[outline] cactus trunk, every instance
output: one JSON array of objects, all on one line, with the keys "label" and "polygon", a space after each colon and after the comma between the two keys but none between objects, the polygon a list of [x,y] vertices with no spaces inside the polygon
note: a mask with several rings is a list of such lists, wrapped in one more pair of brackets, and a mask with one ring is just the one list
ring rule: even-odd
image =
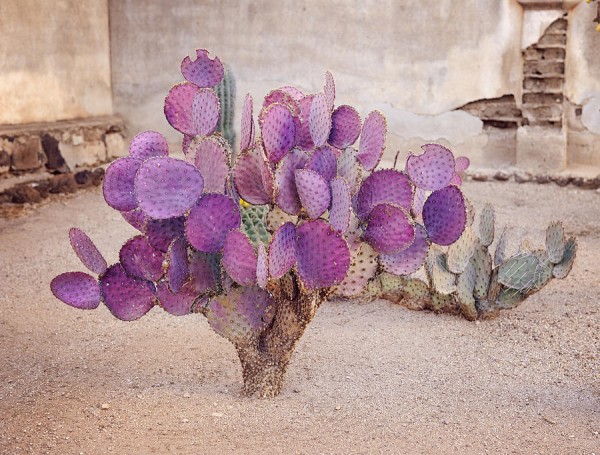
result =
[{"label": "cactus trunk", "polygon": [[246,396],[273,397],[280,393],[283,385],[286,371],[298,341],[313,318],[321,301],[317,294],[303,295],[293,300],[283,299],[278,301],[276,313],[271,324],[260,335],[236,344],[235,346],[242,365],[244,386],[243,391]]}]

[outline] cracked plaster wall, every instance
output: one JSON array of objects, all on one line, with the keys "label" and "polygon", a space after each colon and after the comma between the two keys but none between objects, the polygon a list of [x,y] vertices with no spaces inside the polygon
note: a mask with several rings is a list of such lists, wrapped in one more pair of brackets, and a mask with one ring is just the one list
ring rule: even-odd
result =
[{"label": "cracked plaster wall", "polygon": [[53,121],[112,114],[112,99],[110,75],[108,8],[107,2],[103,0],[0,0],[0,28],[2,35],[0,42],[0,124],[17,124]]},{"label": "cracked plaster wall", "polygon": [[231,65],[237,78],[238,108],[246,92],[251,92],[258,101],[271,89],[286,84],[294,84],[309,92],[322,90],[325,70],[331,70],[336,80],[338,102],[356,105],[363,118],[374,108],[382,109],[390,121],[387,158],[392,159],[397,149],[405,151],[414,144],[436,140],[455,143],[460,153],[476,153],[486,141],[481,122],[477,117],[452,110],[474,99],[491,98],[519,91],[521,82],[521,7],[513,0],[403,0],[367,0],[360,2],[293,0],[240,2],[231,0],[179,1],[175,5],[161,1],[111,0],[110,7],[112,70],[115,110],[127,119],[133,131],[151,128],[167,133],[172,141],[179,139],[162,117],[164,96],[172,84],[182,79],[178,69],[182,57],[193,52],[195,47],[205,47]]}]

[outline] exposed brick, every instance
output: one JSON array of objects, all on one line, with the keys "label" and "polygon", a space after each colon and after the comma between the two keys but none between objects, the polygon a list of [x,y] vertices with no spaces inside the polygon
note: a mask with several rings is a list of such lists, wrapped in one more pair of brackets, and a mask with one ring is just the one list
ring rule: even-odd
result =
[{"label": "exposed brick", "polygon": [[531,106],[525,105],[523,107],[523,112],[524,116],[528,119],[529,123],[531,124],[537,120],[552,121],[561,121],[562,117],[562,104],[555,104],[553,105],[535,105]]},{"label": "exposed brick", "polygon": [[68,172],[69,168],[60,152],[59,147],[59,141],[50,134],[47,133],[42,136],[42,147],[47,159],[46,168],[52,171],[61,172]]},{"label": "exposed brick", "polygon": [[94,143],[88,143],[84,142],[77,145],[67,142],[60,141],[59,144],[59,149],[66,162],[70,169],[74,169],[78,166],[87,165],[92,165],[100,161],[104,161],[106,156],[106,150],[103,142],[99,141]]},{"label": "exposed brick", "polygon": [[126,156],[128,153],[128,147],[126,146],[121,133],[107,133],[104,138],[104,142],[106,145],[106,151],[108,159]]},{"label": "exposed brick", "polygon": [[565,61],[566,51],[563,47],[555,47],[539,48],[535,46],[529,46],[524,53],[525,60],[534,60],[557,61]]},{"label": "exposed brick", "polygon": [[566,43],[566,34],[544,34],[537,43],[539,47],[550,46],[554,47],[555,46],[564,46]]},{"label": "exposed brick", "polygon": [[10,168],[10,164],[11,158],[7,151],[3,150],[0,150],[0,174],[7,172]]},{"label": "exposed brick", "polygon": [[559,93],[562,93],[564,84],[564,78],[560,77],[542,78],[536,78],[526,77],[523,81],[523,87],[525,91],[532,92]]},{"label": "exposed brick", "polygon": [[74,177],[77,184],[83,187],[88,187],[93,185],[93,173],[89,170],[82,170],[84,171],[77,172]]},{"label": "exposed brick", "polygon": [[567,19],[563,18],[561,18],[556,20],[549,26],[548,27],[545,32],[547,34],[563,34],[565,33],[567,29],[568,23]]},{"label": "exposed brick", "polygon": [[524,93],[522,98],[524,104],[538,105],[542,104],[546,105],[559,104],[563,102],[563,94],[541,93]]},{"label": "exposed brick", "polygon": [[523,70],[525,75],[542,75],[547,76],[559,74],[564,74],[565,67],[564,62],[544,61],[536,60],[538,61],[525,61],[524,63]]},{"label": "exposed brick", "polygon": [[61,193],[73,193],[77,190],[78,186],[72,173],[53,176],[49,181],[49,192],[54,194]]},{"label": "exposed brick", "polygon": [[17,171],[25,171],[38,169],[44,164],[45,156],[43,155],[41,143],[39,136],[29,136],[27,137],[21,136],[14,142],[13,146],[14,146],[11,158],[11,169]]}]

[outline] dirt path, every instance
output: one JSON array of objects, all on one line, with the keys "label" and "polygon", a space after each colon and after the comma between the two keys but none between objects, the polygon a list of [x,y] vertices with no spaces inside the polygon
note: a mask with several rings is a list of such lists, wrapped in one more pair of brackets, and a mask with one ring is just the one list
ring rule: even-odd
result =
[{"label": "dirt path", "polygon": [[600,265],[600,194],[593,191],[510,183],[467,183],[464,190],[478,208],[486,201],[495,203],[500,221],[525,226],[537,236],[549,220],[564,219],[568,233],[579,236],[580,253],[572,274],[565,280],[552,283],[520,307],[493,320],[474,324],[458,318],[410,311],[381,300],[370,304],[341,303],[325,304],[297,348],[282,395],[269,401],[240,398],[241,371],[233,348],[211,330],[201,315],[174,318],[156,309],[137,323],[115,321],[104,306],[91,313],[72,309],[52,298],[48,284],[52,277],[65,270],[83,270],[68,244],[67,229],[74,224],[88,232],[110,261],[116,261],[119,245],[134,233],[115,212],[105,207],[98,189],[43,206],[25,217],[0,222],[0,454],[126,454],[387,453],[478,454],[487,453],[600,454]]}]

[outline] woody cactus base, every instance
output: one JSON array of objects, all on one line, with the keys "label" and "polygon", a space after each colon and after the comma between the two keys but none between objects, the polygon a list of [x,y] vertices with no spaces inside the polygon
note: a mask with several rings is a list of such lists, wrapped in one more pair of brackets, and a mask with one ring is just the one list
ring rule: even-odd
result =
[{"label": "woody cactus base", "polygon": [[[201,313],[215,332],[233,342],[242,365],[245,394],[263,396],[278,395],[297,342],[323,302],[331,298],[387,298],[417,308],[460,313],[469,319],[491,315],[496,310],[515,306],[554,277],[563,278],[571,268],[577,248],[574,239],[565,240],[561,225],[550,225],[546,250],[522,249],[510,257],[500,242],[493,261],[487,249],[493,241],[494,212],[487,206],[480,216],[478,236],[471,227],[473,211],[461,191],[461,173],[469,166],[468,160],[437,144],[424,144],[422,154],[409,154],[404,171],[393,169],[376,170],[385,148],[386,120],[380,112],[371,111],[363,121],[354,107],[335,104],[335,83],[328,71],[322,93],[307,94],[289,85],[269,92],[260,106],[256,130],[252,97],[247,94],[242,109],[239,154],[233,164],[231,144],[216,131],[223,113],[215,88],[223,80],[223,64],[199,49],[195,61],[186,56],[180,68],[186,81],[175,85],[166,96],[164,111],[169,124],[183,135],[184,160],[170,157],[166,139],[156,131],[141,132],[131,142],[128,156],[114,161],[107,170],[103,188],[104,197],[140,234],[127,241],[120,250],[118,263],[109,266],[90,238],[76,227],[69,234],[73,250],[92,273],[68,272],[57,276],[50,285],[55,297],[79,309],[96,309],[102,301],[114,316],[125,321],[137,320],[157,305],[174,316]],[[428,282],[412,277],[425,265]]]}]

